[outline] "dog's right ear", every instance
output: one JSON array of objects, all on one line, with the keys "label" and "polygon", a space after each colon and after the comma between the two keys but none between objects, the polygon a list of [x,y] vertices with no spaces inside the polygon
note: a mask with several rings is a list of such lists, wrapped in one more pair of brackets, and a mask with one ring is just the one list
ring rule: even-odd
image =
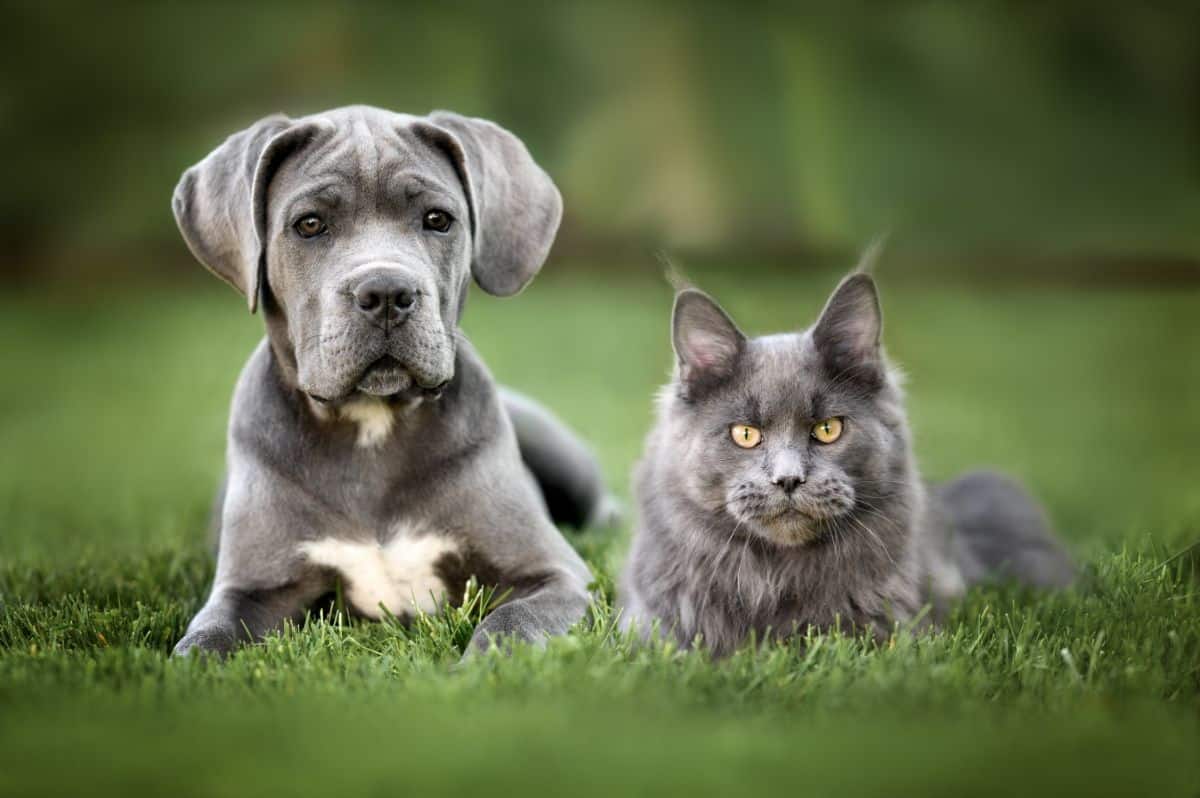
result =
[{"label": "dog's right ear", "polygon": [[272,175],[286,156],[312,137],[317,127],[312,123],[296,125],[284,115],[272,115],[233,135],[204,159],[184,172],[174,191],[172,206],[177,224],[191,252],[209,270],[245,295],[250,312],[256,312],[265,254],[266,190]]},{"label": "dog's right ear", "polygon": [[498,296],[508,296],[518,293],[534,278],[548,256],[562,217],[562,198],[553,181],[534,160],[523,143],[512,133],[487,120],[467,117],[448,111],[434,111],[425,118],[434,126],[423,132],[449,155],[463,183],[470,211],[473,242],[472,273],[477,283],[488,293]]}]

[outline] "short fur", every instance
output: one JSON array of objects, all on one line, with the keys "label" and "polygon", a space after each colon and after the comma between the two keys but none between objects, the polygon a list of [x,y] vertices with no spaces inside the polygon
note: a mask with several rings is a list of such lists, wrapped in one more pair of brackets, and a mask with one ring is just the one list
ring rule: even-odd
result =
[{"label": "short fur", "polygon": [[[458,326],[470,278],[493,295],[514,295],[535,276],[547,256],[561,217],[560,193],[515,136],[490,122],[441,111],[420,118],[358,105],[297,119],[273,115],[232,136],[181,178],[172,203],[180,230],[198,261],[244,294],[250,310],[263,309],[267,332],[237,381],[229,425],[226,480],[218,500],[220,527],[216,575],[210,596],[174,650],[226,652],[300,617],[341,578],[357,611],[377,618],[385,609],[401,617],[462,598],[462,587],[472,575],[510,597],[483,619],[472,640],[472,649],[484,648],[498,635],[536,642],[565,631],[583,615],[589,602],[587,566],[554,528],[547,503],[563,521],[581,524],[608,506],[598,468],[586,447],[545,409],[526,399],[503,395]],[[326,224],[320,235],[303,236],[298,222],[315,214]],[[424,222],[434,209],[451,217],[448,229],[432,229]]]},{"label": "short fur", "polygon": [[[816,324],[804,332],[747,339],[714,300],[692,288],[677,294],[673,323],[677,367],[674,380],[660,394],[657,420],[634,478],[640,519],[621,584],[622,622],[646,635],[655,627],[687,646],[697,639],[719,656],[731,652],[750,636],[786,635],[810,627],[866,630],[884,639],[897,623],[920,619],[922,607],[931,602],[936,613],[973,583],[998,575],[1039,586],[1066,585],[1073,577],[1073,564],[1052,536],[1041,511],[1025,492],[1004,476],[980,472],[929,491],[918,475],[899,382],[880,345],[881,317],[874,283],[868,275],[856,272],[839,285]],[[838,441],[823,445],[811,436],[812,425],[831,416],[844,418],[844,431]],[[731,440],[730,426],[745,423],[762,429],[761,444],[743,450]]]}]

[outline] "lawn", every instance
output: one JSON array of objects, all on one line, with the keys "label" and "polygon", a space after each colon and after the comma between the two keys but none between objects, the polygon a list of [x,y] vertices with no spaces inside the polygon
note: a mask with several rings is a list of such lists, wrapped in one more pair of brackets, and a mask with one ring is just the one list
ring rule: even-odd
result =
[{"label": "lawn", "polygon": [[[315,618],[223,663],[169,660],[166,655],[204,596],[212,571],[206,517],[222,459],[227,404],[237,372],[262,330],[229,289],[200,278],[133,291],[117,285],[0,296],[0,794],[506,794],[535,788],[574,795],[790,793],[1200,795],[1200,554],[1186,548],[1200,538],[1200,296],[1196,289],[1019,286],[881,273],[887,346],[909,375],[910,406],[922,468],[934,480],[982,463],[1015,472],[1039,495],[1085,569],[1078,586],[1067,593],[1037,597],[1004,590],[974,591],[943,631],[916,637],[902,631],[884,647],[836,634],[746,651],[720,663],[665,647],[636,648],[613,632],[611,606],[598,604],[591,625],[547,647],[453,666],[475,620],[471,611],[448,611],[411,628]],[[465,327],[499,379],[544,400],[592,441],[617,492],[628,497],[628,474],[650,421],[650,396],[669,366],[669,291],[655,275],[551,267],[524,295],[509,301],[473,295]],[[837,276],[728,269],[700,277],[752,334],[799,326],[811,320]],[[627,542],[629,529],[571,537],[592,564],[607,596]]]}]

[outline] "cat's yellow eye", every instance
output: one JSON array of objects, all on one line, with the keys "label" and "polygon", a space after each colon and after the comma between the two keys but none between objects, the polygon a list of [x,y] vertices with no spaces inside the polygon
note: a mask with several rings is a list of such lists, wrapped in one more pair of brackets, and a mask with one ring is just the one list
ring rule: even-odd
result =
[{"label": "cat's yellow eye", "polygon": [[826,444],[832,443],[840,437],[843,431],[843,423],[841,419],[837,417],[832,417],[821,421],[814,425],[811,430],[812,437],[821,443]]},{"label": "cat's yellow eye", "polygon": [[760,430],[754,426],[743,424],[735,424],[730,429],[731,437],[738,446],[748,449],[756,447],[762,441],[762,435]]}]

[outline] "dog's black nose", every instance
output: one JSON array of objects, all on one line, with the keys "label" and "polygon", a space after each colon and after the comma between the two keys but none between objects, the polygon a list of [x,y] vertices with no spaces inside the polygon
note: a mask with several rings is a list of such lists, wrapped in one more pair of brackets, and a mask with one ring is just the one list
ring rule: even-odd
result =
[{"label": "dog's black nose", "polygon": [[793,492],[802,484],[807,480],[803,475],[787,475],[774,478],[772,481],[784,491],[789,494]]},{"label": "dog's black nose", "polygon": [[353,289],[353,299],[357,308],[374,321],[385,325],[402,322],[409,315],[416,304],[420,292],[410,279],[400,274],[375,274],[363,280]]}]

